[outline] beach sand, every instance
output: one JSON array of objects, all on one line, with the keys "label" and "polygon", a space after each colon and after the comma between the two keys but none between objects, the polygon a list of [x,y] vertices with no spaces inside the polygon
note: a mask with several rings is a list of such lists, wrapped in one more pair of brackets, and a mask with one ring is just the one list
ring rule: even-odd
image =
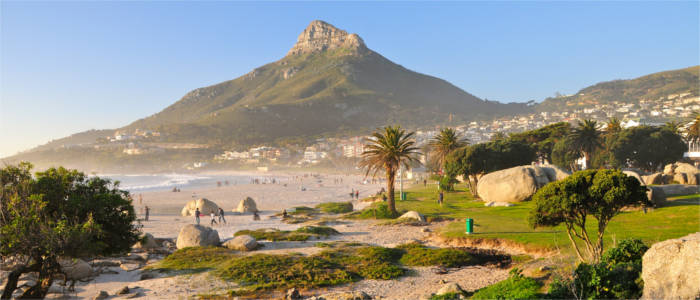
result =
[{"label": "beach sand", "polygon": [[[143,233],[149,233],[158,238],[176,238],[182,226],[194,223],[194,217],[180,217],[181,208],[191,199],[206,198],[214,202],[225,210],[227,223],[212,226],[219,234],[221,240],[232,239],[234,232],[245,229],[274,228],[291,231],[303,225],[285,224],[272,215],[295,206],[314,206],[319,203],[350,201],[350,190],[360,190],[360,198],[374,194],[382,188],[381,184],[363,184],[363,176],[323,175],[317,178],[309,177],[300,179],[293,174],[271,175],[265,174],[265,178],[275,178],[276,184],[241,184],[190,190],[183,189],[179,192],[161,191],[134,193],[135,205],[139,218],[143,218],[143,208],[147,205],[150,209],[150,220],[143,222]],[[200,294],[220,294],[236,286],[235,283],[221,281],[206,273],[172,276],[140,280],[142,270],[127,271],[112,266],[112,274],[103,274],[88,282],[78,282],[74,292],[65,292],[63,288],[53,287],[49,298],[65,297],[91,299],[101,291],[109,292],[110,299],[122,299],[126,296],[114,296],[115,292],[125,286],[136,287],[141,299],[185,299],[195,297]],[[457,282],[466,290],[474,290],[507,278],[507,270],[482,267],[472,267],[457,269],[445,275],[436,275],[429,267],[413,268],[415,276],[404,277],[399,280],[365,280],[353,284],[327,289],[331,291],[360,290],[376,298],[387,299],[417,299],[436,291],[442,285],[442,281]],[[444,223],[428,225],[430,232],[423,232],[424,227],[393,225],[378,225],[376,220],[366,221],[362,220],[350,221],[343,220],[331,226],[342,233],[323,241],[353,241],[389,247],[415,241],[421,241],[430,245],[429,235]],[[295,252],[309,255],[323,250],[315,246],[315,241],[303,242],[262,242],[265,246],[254,253],[278,254]],[[261,221],[253,221],[252,215],[234,215],[232,211],[244,197],[252,197],[261,211]],[[209,226],[211,217],[203,216],[200,224]],[[352,201],[356,210],[368,204]],[[305,291],[304,296],[318,294],[324,291]],[[148,260],[153,263],[162,257]],[[137,202],[141,193],[142,203]]]}]

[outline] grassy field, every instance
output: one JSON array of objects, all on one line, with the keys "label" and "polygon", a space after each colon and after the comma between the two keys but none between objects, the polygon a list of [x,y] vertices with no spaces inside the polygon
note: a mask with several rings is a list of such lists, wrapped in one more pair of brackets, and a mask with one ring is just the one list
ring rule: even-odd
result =
[{"label": "grassy field", "polygon": [[[552,228],[531,229],[528,224],[527,219],[530,211],[534,206],[532,202],[523,202],[511,207],[485,207],[482,201],[473,198],[465,185],[458,185],[455,192],[445,193],[445,200],[443,206],[438,205],[436,185],[417,185],[407,189],[407,200],[401,201],[397,200],[397,210],[402,211],[415,210],[429,217],[444,217],[458,219],[442,229],[440,233],[447,237],[459,237],[509,240],[535,248],[548,249],[559,249],[565,254],[574,254],[563,226]],[[618,241],[627,238],[638,238],[649,244],[659,241],[683,236],[700,230],[700,194],[670,198],[668,205],[647,212],[639,211],[623,212],[614,218],[607,228],[604,245],[611,246],[614,240]],[[465,233],[465,218],[474,218],[474,234],[469,235]],[[595,232],[595,220],[591,218],[588,225],[589,232]]]}]

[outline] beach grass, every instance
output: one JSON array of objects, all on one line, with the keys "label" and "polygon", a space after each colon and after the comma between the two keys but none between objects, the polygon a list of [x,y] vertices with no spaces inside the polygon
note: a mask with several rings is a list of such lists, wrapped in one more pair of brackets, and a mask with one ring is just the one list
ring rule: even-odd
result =
[{"label": "beach grass", "polygon": [[[498,239],[511,241],[523,245],[527,248],[547,250],[559,250],[564,254],[573,255],[573,251],[563,226],[533,229],[528,224],[527,218],[534,205],[531,201],[517,203],[511,207],[485,207],[483,202],[475,199],[464,184],[458,184],[453,192],[445,193],[443,206],[437,203],[438,192],[435,185],[429,186],[416,185],[406,189],[407,199],[403,201],[396,201],[398,211],[416,210],[429,218],[452,218],[456,219],[438,231],[442,236],[450,238],[485,239]],[[606,248],[613,246],[615,242],[627,238],[638,238],[649,244],[668,239],[680,237],[700,230],[700,194],[669,197],[668,205],[648,211],[625,211],[614,217],[608,226],[604,238]],[[474,218],[474,234],[466,234],[465,218]],[[587,230],[591,233],[595,232],[598,224],[591,217],[588,222]]]},{"label": "beach grass", "polygon": [[325,226],[304,226],[292,231],[273,229],[269,228],[253,230],[241,230],[234,233],[234,236],[249,235],[257,240],[280,241],[306,241],[312,238],[320,239],[320,238],[338,234],[340,233],[333,228]]},{"label": "beach grass", "polygon": [[318,204],[315,208],[324,213],[340,214],[341,213],[348,213],[353,211],[353,206],[351,202],[325,202],[327,203],[322,203]]}]

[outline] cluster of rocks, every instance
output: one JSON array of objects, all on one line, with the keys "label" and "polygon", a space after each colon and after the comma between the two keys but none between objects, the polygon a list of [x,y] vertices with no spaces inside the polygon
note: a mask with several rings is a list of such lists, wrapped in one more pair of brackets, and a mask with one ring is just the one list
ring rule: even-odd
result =
[{"label": "cluster of rocks", "polygon": [[535,166],[533,165],[525,165],[497,171],[484,175],[478,181],[477,188],[478,196],[489,206],[507,206],[507,203],[520,202],[530,200],[534,193],[539,189],[548,183],[566,178],[570,173],[556,166],[550,165]]},{"label": "cluster of rocks", "polygon": [[[141,288],[137,286],[129,287],[130,286],[125,286],[113,292],[112,291],[111,295],[119,297],[121,299],[128,299],[137,298],[141,297],[145,295]],[[100,291],[91,299],[96,300],[101,300],[106,299],[110,297],[110,293],[104,291]]]},{"label": "cluster of rocks", "polygon": [[[199,209],[201,215],[208,215],[212,213],[218,216],[219,212],[219,206],[212,201],[205,198],[199,198],[201,199],[192,200],[186,203],[186,205],[182,208],[181,212],[181,216],[185,217],[190,216],[194,216],[195,211]],[[236,208],[233,209],[232,212],[243,214],[244,213],[254,213],[259,212],[255,202],[251,197],[247,197],[241,200]]]},{"label": "cluster of rocks", "polygon": [[317,296],[305,297],[301,294],[299,290],[294,288],[288,290],[284,298],[286,300],[299,300],[303,299],[308,300],[370,300],[373,298],[366,293],[362,291],[337,292],[333,292]]},{"label": "cluster of rocks", "polygon": [[255,238],[249,235],[241,235],[222,242],[217,231],[209,227],[198,225],[189,224],[182,227],[178,235],[176,243],[177,250],[187,247],[191,247],[222,246],[233,250],[242,251],[250,251],[258,249],[260,246]]}]

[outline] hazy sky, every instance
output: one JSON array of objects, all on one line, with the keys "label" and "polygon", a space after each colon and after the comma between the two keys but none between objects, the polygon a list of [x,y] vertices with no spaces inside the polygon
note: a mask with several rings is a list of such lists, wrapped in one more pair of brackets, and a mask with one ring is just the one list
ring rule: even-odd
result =
[{"label": "hazy sky", "polygon": [[319,19],[361,36],[369,47],[395,62],[416,71],[442,78],[479,97],[503,102],[541,100],[558,92],[568,94],[600,81],[635,77],[659,71],[681,68],[699,64],[699,2],[501,2],[491,3],[469,2],[325,2],[277,3],[217,2],[15,2],[1,0],[0,79],[0,158],[82,130],[120,127],[161,110],[192,89],[235,78],[259,66],[283,57],[310,20]]}]

